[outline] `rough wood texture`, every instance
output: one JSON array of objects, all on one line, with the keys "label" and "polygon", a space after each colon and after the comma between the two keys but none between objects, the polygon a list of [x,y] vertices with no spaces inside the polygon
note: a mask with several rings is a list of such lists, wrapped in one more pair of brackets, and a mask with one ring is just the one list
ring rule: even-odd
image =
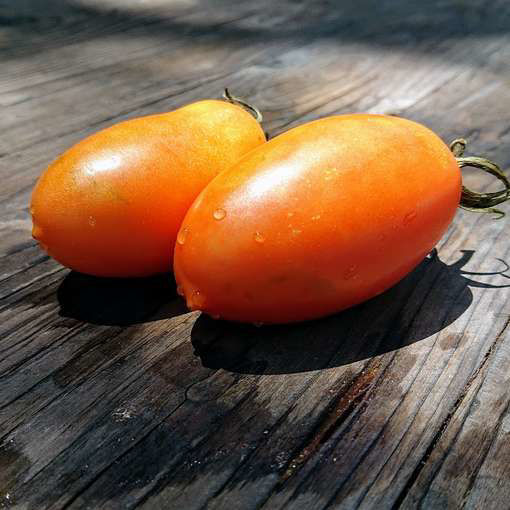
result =
[{"label": "rough wood texture", "polygon": [[[177,509],[462,508],[507,509],[510,496],[510,334],[509,222],[461,211],[434,254],[395,288],[362,306],[324,320],[288,327],[257,328],[217,322],[185,312],[169,276],[135,281],[102,280],[71,273],[46,257],[31,240],[28,201],[36,177],[53,157],[82,137],[121,119],[170,109],[194,99],[218,96],[224,86],[256,103],[266,115],[265,129],[273,135],[300,122],[328,114],[356,111],[394,113],[426,123],[446,140],[465,135],[472,150],[510,166],[510,7],[506,0],[408,1],[381,2],[376,0],[250,2],[182,0],[0,0],[0,387],[0,508],[37,509]],[[482,189],[493,185],[484,176],[466,170],[467,184]]]}]

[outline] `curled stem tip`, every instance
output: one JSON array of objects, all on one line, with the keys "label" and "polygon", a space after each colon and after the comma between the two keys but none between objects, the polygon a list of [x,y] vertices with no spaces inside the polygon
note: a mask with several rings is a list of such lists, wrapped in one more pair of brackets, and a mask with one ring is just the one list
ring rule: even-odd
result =
[{"label": "curled stem tip", "polygon": [[258,122],[261,123],[263,119],[263,116],[259,109],[252,105],[242,99],[232,95],[228,89],[229,88],[225,88],[223,94],[223,98],[229,102],[237,105],[242,107],[251,113]]},{"label": "curled stem tip", "polygon": [[467,145],[465,139],[456,139],[450,144],[450,148],[458,163],[460,168],[467,167],[471,167],[480,169],[494,176],[504,184],[505,189],[495,192],[484,193],[473,191],[463,186],[460,203],[460,207],[470,211],[496,214],[498,219],[506,215],[504,212],[494,207],[495,206],[506,201],[510,200],[510,181],[497,164],[487,159],[479,157],[464,157],[463,155]]}]

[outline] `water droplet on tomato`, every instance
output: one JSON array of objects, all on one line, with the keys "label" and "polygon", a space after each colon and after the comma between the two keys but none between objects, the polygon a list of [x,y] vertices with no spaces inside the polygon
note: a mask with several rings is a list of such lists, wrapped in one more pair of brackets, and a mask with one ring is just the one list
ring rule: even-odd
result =
[{"label": "water droplet on tomato", "polygon": [[195,290],[192,295],[190,299],[188,301],[187,306],[193,311],[202,309],[205,303],[205,297],[199,290]]},{"label": "water droplet on tomato", "polygon": [[357,276],[357,266],[353,265],[346,270],[344,274],[344,278],[345,280],[349,280]]},{"label": "water droplet on tomato", "polygon": [[415,211],[411,211],[404,216],[404,220],[403,221],[405,225],[409,225],[416,217],[417,216],[417,212]]},{"label": "water droplet on tomato", "polygon": [[293,216],[294,216],[295,213],[293,212],[288,212],[287,215],[289,218]]},{"label": "water droplet on tomato", "polygon": [[310,218],[314,221],[316,221],[320,219],[322,217],[320,216],[322,215],[318,214],[313,216]]},{"label": "water droplet on tomato", "polygon": [[43,232],[42,228],[37,225],[34,225],[32,229],[32,236],[34,239],[39,240],[41,237]]},{"label": "water droplet on tomato", "polygon": [[93,227],[96,225],[96,221],[94,217],[93,216],[89,216],[88,221],[89,225]]},{"label": "water droplet on tomato", "polygon": [[254,237],[253,235],[254,240],[258,243],[264,243],[265,241],[265,239],[263,235],[259,232],[255,232]]},{"label": "water droplet on tomato", "polygon": [[226,215],[226,211],[224,209],[218,208],[220,209],[216,209],[213,213],[213,218],[218,221],[220,221],[225,218]]},{"label": "water droplet on tomato", "polygon": [[177,238],[177,243],[181,245],[184,245],[188,234],[188,229],[186,228],[182,228],[179,232]]}]

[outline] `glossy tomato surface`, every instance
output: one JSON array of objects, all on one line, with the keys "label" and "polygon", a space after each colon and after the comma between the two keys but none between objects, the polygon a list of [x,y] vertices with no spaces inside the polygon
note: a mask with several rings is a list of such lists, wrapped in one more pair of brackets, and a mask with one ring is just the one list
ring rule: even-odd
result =
[{"label": "glossy tomato surface", "polygon": [[203,100],[170,112],[129,120],[103,130],[83,140],[62,154],[40,177],[32,196],[33,235],[47,252],[62,264],[80,272],[101,276],[144,276],[171,270],[173,253],[177,233],[185,213],[201,190],[220,172],[229,168],[245,154],[266,140],[259,123],[241,107],[219,100]]},{"label": "glossy tomato surface", "polygon": [[460,169],[449,149],[434,133],[420,124],[396,117],[357,114],[330,117],[309,123],[288,131],[249,153],[228,171],[215,178],[199,196],[186,215],[178,237],[174,262],[176,279],[189,307],[231,320],[270,323],[281,323],[317,318],[352,306],[376,295],[395,284],[414,268],[436,244],[452,220],[459,202],[461,190]]}]

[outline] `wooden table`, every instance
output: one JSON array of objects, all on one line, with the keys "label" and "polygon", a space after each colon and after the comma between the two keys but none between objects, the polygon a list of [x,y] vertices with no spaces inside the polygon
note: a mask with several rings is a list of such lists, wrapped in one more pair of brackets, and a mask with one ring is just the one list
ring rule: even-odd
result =
[{"label": "wooden table", "polygon": [[[185,310],[169,275],[138,281],[102,280],[72,273],[50,260],[30,237],[29,196],[37,176],[55,156],[86,135],[122,119],[169,110],[198,98],[218,97],[225,86],[256,104],[265,113],[265,129],[273,135],[307,120],[335,113],[362,111],[397,114],[425,123],[447,140],[464,135],[472,151],[510,166],[510,6],[507,0],[294,1],[106,0],[0,0],[0,508],[35,509],[212,509],[429,508],[510,509],[510,275],[510,221],[461,211],[433,255],[391,291],[354,309],[323,320],[287,327],[251,327],[213,321]],[[480,189],[492,188],[494,182],[474,171],[465,171],[467,184]]]}]

